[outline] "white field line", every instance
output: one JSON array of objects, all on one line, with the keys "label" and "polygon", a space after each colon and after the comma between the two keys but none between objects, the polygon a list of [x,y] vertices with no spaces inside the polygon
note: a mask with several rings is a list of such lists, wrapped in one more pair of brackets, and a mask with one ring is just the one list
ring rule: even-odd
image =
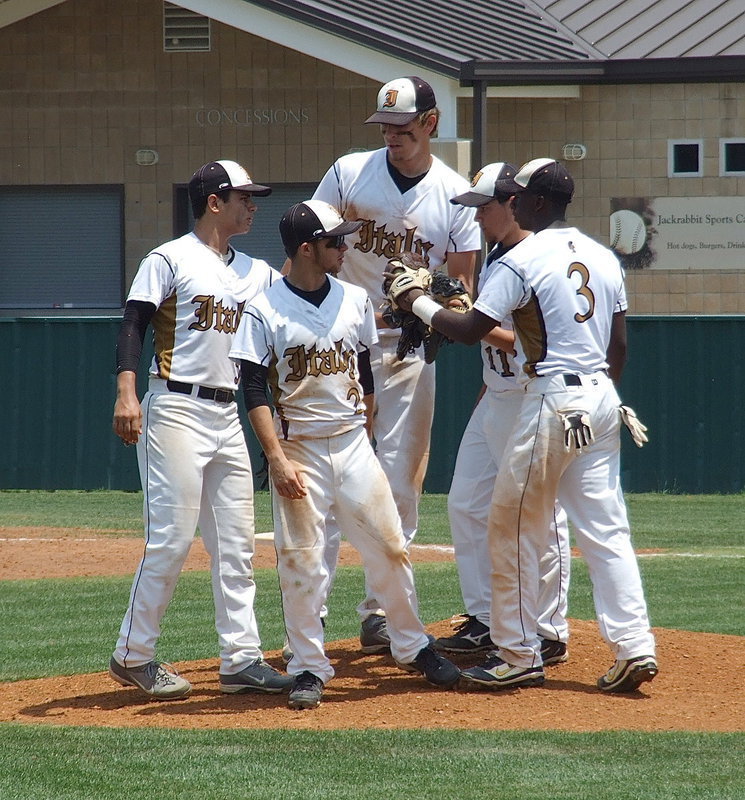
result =
[{"label": "white field line", "polygon": [[[733,553],[729,554],[717,553],[662,552],[664,553],[637,553],[637,558],[707,558],[740,559],[745,558],[745,553]],[[0,542],[50,542],[62,540],[76,542],[83,542],[100,541],[103,537],[78,537],[74,538],[62,537],[0,537]],[[423,552],[429,551],[453,554],[454,550],[453,546],[434,544],[414,544],[410,545],[410,549]],[[256,534],[254,538],[265,541],[273,541],[274,533],[270,531]],[[578,559],[582,556],[574,556]]]}]

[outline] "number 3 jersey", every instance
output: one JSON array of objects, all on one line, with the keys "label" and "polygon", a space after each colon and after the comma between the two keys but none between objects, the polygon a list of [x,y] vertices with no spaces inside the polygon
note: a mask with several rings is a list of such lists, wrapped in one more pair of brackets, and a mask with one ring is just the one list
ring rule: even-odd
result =
[{"label": "number 3 jersey", "polygon": [[286,279],[278,281],[246,308],[230,354],[233,359],[243,359],[268,367],[268,381],[276,412],[274,419],[279,438],[291,440],[333,437],[365,423],[365,411],[357,364],[357,353],[367,350],[377,341],[374,315],[371,303],[363,289],[329,276],[330,290],[319,307],[300,297],[287,286]]},{"label": "number 3 jersey", "polygon": [[152,319],[155,354],[150,369],[150,375],[164,379],[235,391],[239,379],[238,367],[229,357],[229,351],[246,303],[281,276],[267,262],[253,258],[230,248],[228,264],[192,232],[155,248],[142,260],[127,299],[153,303],[157,309]]},{"label": "number 3 jersey", "polygon": [[627,309],[623,270],[613,253],[574,227],[549,227],[523,240],[497,261],[489,273],[474,307],[497,321],[510,315],[525,360],[524,369],[528,377],[569,373],[590,373],[607,368],[606,354],[613,315]]}]

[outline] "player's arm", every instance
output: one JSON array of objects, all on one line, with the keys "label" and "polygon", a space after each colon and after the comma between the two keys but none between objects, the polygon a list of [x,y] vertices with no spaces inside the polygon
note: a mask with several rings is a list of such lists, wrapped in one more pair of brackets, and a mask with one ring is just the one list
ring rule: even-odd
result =
[{"label": "player's arm", "polygon": [[469,295],[473,296],[474,282],[474,273],[479,251],[470,251],[458,252],[448,251],[446,258],[446,264],[447,272],[450,277],[456,278],[462,281]]},{"label": "player's arm", "polygon": [[[515,339],[514,331],[508,330],[496,325],[488,334],[483,337],[483,341],[499,349],[506,353],[514,353],[515,349],[514,345]],[[505,341],[511,341],[510,346],[505,346]]]},{"label": "player's arm", "polygon": [[136,390],[136,376],[147,327],[156,309],[154,304],[141,301],[127,301],[117,340],[116,351],[117,389],[112,426],[115,434],[121,438],[125,444],[135,444],[142,432],[142,413]]},{"label": "player's arm", "polygon": [[297,464],[286,457],[277,436],[266,394],[266,380],[268,371],[266,367],[250,361],[241,360],[241,372],[244,398],[249,420],[266,457],[271,479],[279,495],[291,499],[297,499],[305,496],[306,492],[301,470]]},{"label": "player's arm", "polygon": [[606,359],[608,363],[608,375],[613,381],[618,386],[627,358],[626,311],[621,311],[613,314],[609,343],[606,355]]}]

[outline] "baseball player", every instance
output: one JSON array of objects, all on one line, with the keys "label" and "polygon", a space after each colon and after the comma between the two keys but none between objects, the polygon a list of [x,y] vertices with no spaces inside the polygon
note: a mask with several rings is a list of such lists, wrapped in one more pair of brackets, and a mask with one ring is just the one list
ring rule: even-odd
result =
[{"label": "baseball player", "polygon": [[467,343],[476,343],[495,325],[511,315],[524,360],[522,380],[524,398],[505,448],[492,499],[488,531],[492,569],[491,638],[497,648],[482,665],[463,670],[461,684],[494,689],[537,686],[545,682],[539,634],[539,564],[549,545],[554,498],[558,498],[574,528],[576,540],[588,564],[600,632],[615,654],[615,663],[596,683],[603,692],[629,692],[658,674],[655,647],[619,480],[620,426],[624,421],[638,446],[646,440],[645,430],[631,409],[621,404],[616,389],[626,357],[625,314],[627,306],[622,270],[613,253],[565,222],[566,207],[575,191],[570,173],[555,160],[539,157],[520,167],[513,186],[515,219],[521,228],[535,232],[500,258],[488,276],[473,309],[464,315],[445,309],[407,282],[405,273],[392,280],[388,296],[449,337]]},{"label": "baseball player", "polygon": [[[418,616],[413,574],[399,517],[388,481],[372,449],[369,432],[374,387],[368,354],[377,337],[372,305],[363,288],[336,279],[348,250],[343,237],[359,230],[361,222],[344,221],[333,207],[313,199],[290,207],[280,222],[280,234],[291,264],[289,273],[246,307],[230,356],[241,361],[248,416],[266,455],[274,488],[273,499],[276,547],[287,635],[293,655],[287,669],[294,679],[288,705],[295,710],[319,706],[324,686],[335,673],[324,651],[321,609],[328,592],[329,572],[324,560],[326,519],[332,514],[361,555],[372,588],[387,614],[392,655],[403,669],[423,674],[432,684],[448,688],[458,682],[459,670],[430,647],[429,639]],[[276,412],[273,420],[266,396],[268,381]]]},{"label": "baseball player", "polygon": [[[446,652],[473,653],[494,649],[490,636],[491,572],[487,527],[491,496],[507,438],[517,417],[523,394],[518,383],[520,365],[514,354],[514,337],[510,320],[506,319],[480,342],[484,383],[475,407],[461,439],[448,498],[448,511],[452,538],[466,612],[453,635],[437,639],[435,647]],[[567,661],[568,624],[566,619],[570,560],[569,532],[564,511],[557,505],[552,519],[549,546],[541,561],[538,628],[543,666]],[[500,162],[486,165],[474,177],[469,191],[451,199],[452,203],[476,208],[476,218],[487,242],[497,242],[489,252],[478,279],[478,291],[482,288],[497,260],[530,234],[517,225],[512,212],[510,186],[517,170],[513,165]]]},{"label": "baseball player", "polygon": [[[372,152],[346,154],[334,163],[323,177],[313,196],[338,208],[343,217],[363,222],[351,238],[340,277],[365,289],[376,312],[379,341],[371,346],[371,363],[377,391],[373,430],[377,456],[390,482],[408,545],[414,537],[418,523],[418,504],[429,457],[431,426],[434,412],[435,366],[425,364],[421,350],[401,361],[395,357],[399,331],[388,327],[378,310],[382,302],[381,276],[389,259],[404,250],[422,254],[431,270],[445,268],[450,275],[462,279],[469,289],[477,252],[482,244],[472,209],[450,204],[449,198],[468,189],[468,182],[431,154],[430,140],[437,132],[439,113],[432,87],[419,77],[401,77],[387,83],[378,91],[377,110],[365,123],[379,123],[385,146]],[[363,653],[385,652],[389,645],[381,604],[367,586],[367,596],[357,609],[362,621],[361,642]],[[327,563],[335,568],[340,535],[330,530]]]},{"label": "baseball player", "polygon": [[[252,566],[254,545],[252,472],[235,400],[239,372],[228,352],[246,303],[280,277],[267,263],[234,250],[228,243],[233,235],[248,233],[257,207],[252,197],[269,195],[271,188],[254,183],[240,164],[226,160],[206,163],[190,178],[189,193],[196,222],[191,233],[157,247],[143,259],[131,287],[117,344],[117,393],[113,423],[114,432],[127,444],[136,443],[144,499],[145,551],[133,583],[128,607],[110,665],[110,677],[124,685],[132,685],[161,700],[188,696],[192,686],[171,667],[154,659],[161,623],[198,525],[210,557],[216,626],[220,649],[219,688],[226,693],[251,691],[278,692],[289,687],[291,679],[264,662],[253,608],[255,591]],[[139,404],[135,380],[146,328],[152,321],[155,355],[150,368],[149,390]]]}]

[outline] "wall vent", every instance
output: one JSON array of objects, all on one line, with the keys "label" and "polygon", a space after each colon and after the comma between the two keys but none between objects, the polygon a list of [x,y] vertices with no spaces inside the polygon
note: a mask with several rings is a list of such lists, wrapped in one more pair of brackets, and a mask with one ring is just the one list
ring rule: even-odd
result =
[{"label": "wall vent", "polygon": [[210,51],[211,47],[210,36],[210,18],[168,2],[164,2],[163,30],[164,52],[201,52]]}]

